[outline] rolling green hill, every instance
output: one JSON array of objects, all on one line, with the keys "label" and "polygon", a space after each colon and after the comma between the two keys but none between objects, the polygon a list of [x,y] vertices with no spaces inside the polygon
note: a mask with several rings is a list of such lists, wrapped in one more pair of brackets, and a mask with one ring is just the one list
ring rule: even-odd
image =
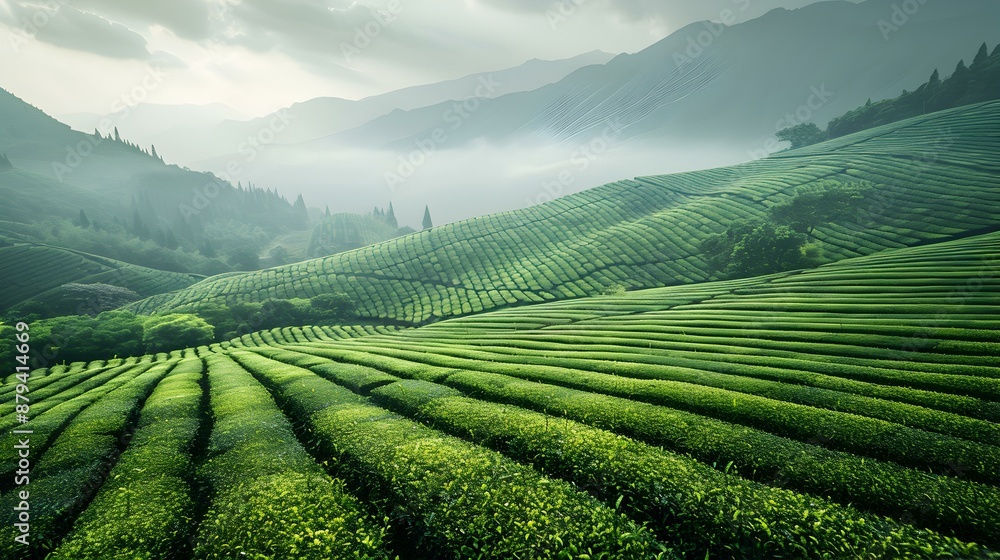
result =
[{"label": "rolling green hill", "polygon": [[830,179],[846,182],[862,180],[875,184],[878,194],[853,221],[818,227],[812,235],[822,246],[824,260],[832,261],[994,229],[1000,221],[1000,138],[995,133],[1000,120],[1000,102],[989,102],[918,117],[766,159],[726,168],[617,182],[527,209],[464,221],[331,257],[243,275],[209,279],[184,290],[142,301],[129,308],[142,313],[160,313],[198,302],[234,303],[272,298],[309,297],[323,292],[347,292],[358,304],[359,315],[415,324],[507,306],[587,296],[618,286],[633,289],[716,280],[699,251],[701,241],[724,230],[730,221],[765,217],[769,207],[787,200],[799,187]]},{"label": "rolling green hill", "polygon": [[401,229],[395,223],[395,217],[392,218],[392,224],[383,218],[370,214],[365,215],[340,213],[325,217],[314,229],[309,245],[308,254],[312,257],[323,257],[372,245],[398,237]]},{"label": "rolling green hill", "polygon": [[[304,558],[389,558],[419,550],[417,557],[514,557],[520,549],[578,552],[605,558],[996,558],[1000,540],[1000,369],[994,356],[1000,351],[1000,232],[851,259],[808,270],[748,279],[661,288],[508,309],[395,333],[377,329],[292,328],[260,333],[209,347],[38,373],[39,410],[32,418],[32,486],[43,498],[32,503],[34,550],[51,547],[56,558],[104,558],[110,552],[161,555],[174,550],[210,559],[239,553]],[[0,500],[5,550],[13,550],[13,493]],[[191,518],[193,498],[211,495],[203,514]],[[0,417],[0,426],[16,425],[13,413]]]},{"label": "rolling green hill", "polygon": [[0,296],[0,313],[30,301],[43,306],[52,314],[76,314],[76,309],[63,309],[65,296],[62,287],[68,284],[104,284],[126,288],[142,296],[147,297],[188,287],[203,278],[195,275],[160,271],[66,249],[43,245],[17,242],[0,236],[0,275],[5,281],[4,289]]},{"label": "rolling green hill", "polygon": [[[104,226],[102,243],[76,244],[73,236],[55,240],[35,237],[29,241],[48,242],[156,268],[155,260],[184,263],[172,269],[212,274],[233,268],[215,258],[224,257],[242,270],[252,270],[235,255],[256,251],[281,236],[308,229],[308,210],[303,199],[293,204],[272,188],[243,187],[238,176],[222,178],[164,163],[148,146],[139,147],[105,129],[91,134],[75,131],[7,91],[0,88],[0,153],[10,160],[0,167],[0,219],[49,229],[55,222],[73,220],[81,211]],[[134,246],[140,242],[154,243],[165,249],[154,255],[137,255]],[[127,260],[121,253],[130,252]]]}]

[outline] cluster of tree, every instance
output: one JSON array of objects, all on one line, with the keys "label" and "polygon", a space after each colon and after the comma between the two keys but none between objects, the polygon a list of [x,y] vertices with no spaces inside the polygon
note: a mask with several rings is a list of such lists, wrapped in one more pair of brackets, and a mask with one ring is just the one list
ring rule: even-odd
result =
[{"label": "cluster of tree", "polygon": [[10,161],[5,154],[0,154],[0,171],[3,171],[13,169],[13,166]]},{"label": "cluster of tree", "polygon": [[46,367],[65,362],[86,361],[147,354],[204,345],[213,341],[213,328],[198,316],[185,314],[145,317],[122,311],[107,311],[95,317],[80,315],[59,317],[31,322],[31,352],[32,362],[35,367]]},{"label": "cluster of tree", "polygon": [[215,336],[217,341],[229,340],[256,331],[289,326],[337,324],[356,319],[356,304],[347,294],[339,293],[319,294],[311,299],[298,298],[288,299],[268,299],[261,302],[246,302],[229,306],[216,303],[198,303],[178,308],[177,312],[196,315],[215,327]]},{"label": "cluster of tree", "polygon": [[129,227],[132,234],[142,240],[151,240],[161,246],[174,249],[180,246],[187,246],[197,249],[210,259],[230,249],[226,245],[234,236],[241,235],[240,241],[249,240],[257,251],[261,244],[271,240],[276,234],[307,229],[309,220],[306,204],[301,194],[292,205],[276,191],[256,188],[251,184],[246,188],[240,183],[234,191],[221,192],[209,204],[208,199],[193,201],[198,211],[192,207],[186,210],[186,203],[179,204],[169,188],[151,188],[134,195],[131,202]]},{"label": "cluster of tree", "polygon": [[774,206],[769,210],[769,220],[742,220],[731,223],[725,233],[709,237],[702,244],[702,252],[711,267],[728,277],[752,277],[813,266],[818,262],[821,252],[819,243],[808,241],[815,228],[825,224],[847,221],[854,217],[872,194],[874,186],[869,183],[842,183],[827,180],[800,189],[790,201]]},{"label": "cluster of tree", "polygon": [[109,133],[106,137],[102,136],[99,130],[95,129],[94,134],[93,135],[100,141],[106,140],[113,141],[129,148],[136,152],[153,158],[163,163],[162,157],[157,154],[155,146],[151,146],[151,150],[147,150],[134,143],[123,139],[120,135],[117,127],[115,127],[113,134]]},{"label": "cluster of tree", "polygon": [[[199,304],[176,310],[172,314],[147,317],[120,310],[106,311],[95,316],[73,315],[42,319],[18,319],[31,324],[32,356],[36,368],[65,362],[88,361],[163,352],[199,346],[230,339],[256,331],[288,326],[335,324],[355,318],[356,304],[344,293],[319,295],[310,299],[269,299],[259,303],[245,303],[229,306],[214,304]],[[14,344],[3,344],[0,348],[0,365],[11,356],[2,353],[12,348]],[[0,323],[0,341],[5,340],[10,328]]]},{"label": "cluster of tree", "polygon": [[[399,228],[392,203],[390,203],[387,211],[380,208],[376,207],[373,213],[375,217],[383,220],[393,228]],[[429,208],[429,205],[425,205],[425,210],[422,222],[422,229],[429,229],[433,227],[433,222]],[[329,209],[326,214],[329,216]],[[411,228],[409,232],[414,232]]]},{"label": "cluster of tree", "polygon": [[[236,270],[245,271],[258,270],[260,266],[259,251],[275,236],[259,226],[232,220],[213,222],[206,226],[199,227],[200,235],[194,236],[189,224],[171,225],[159,219],[152,203],[147,195],[132,196],[132,220],[130,225],[114,216],[110,223],[91,219],[84,209],[80,209],[78,216],[71,223],[75,227],[113,234],[109,240],[106,234],[100,243],[91,243],[85,250],[81,245],[81,240],[74,235],[62,240],[44,240],[48,243],[81,250],[153,268],[178,272],[191,272],[209,275]],[[155,259],[147,259],[131,251],[131,257],[120,256],[121,251],[116,251],[121,243],[129,246],[128,237],[136,238],[142,242],[150,243],[174,253],[168,257],[162,253]],[[210,261],[194,264],[185,254],[198,253]],[[52,235],[62,237],[59,226],[53,226]],[[200,238],[200,242],[196,244],[188,240],[193,237]],[[297,204],[305,211],[301,196]],[[150,222],[159,226],[149,226]],[[149,253],[148,247],[143,253]]]},{"label": "cluster of tree", "polygon": [[189,243],[183,243],[173,250],[150,239],[146,241],[132,235],[129,226],[115,217],[110,221],[96,219],[83,212],[73,221],[50,217],[35,224],[19,226],[19,232],[32,241],[81,251],[138,265],[165,271],[211,275],[234,271],[234,266],[215,256],[209,257]]},{"label": "cluster of tree", "polygon": [[[65,231],[61,222],[50,218],[46,234],[34,237],[37,241],[80,250],[153,268],[178,272],[191,272],[209,275],[236,270],[256,270],[260,268],[258,254],[261,248],[274,238],[274,231],[267,231],[258,225],[231,219],[211,221],[207,226],[181,221],[169,222],[158,217],[154,196],[144,193],[132,196],[131,207],[132,220],[128,222],[112,216],[111,221],[93,219],[83,208],[70,224],[76,228],[94,231],[81,237],[79,232]],[[305,213],[305,207],[301,197],[297,203]],[[191,258],[194,252],[205,258]],[[153,246],[161,248],[167,252],[152,250]],[[99,242],[90,242],[94,237],[100,238]]]},{"label": "cluster of tree", "polygon": [[393,204],[390,202],[388,210],[384,210],[376,206],[373,212],[373,216],[385,222],[389,226],[393,228],[399,228],[398,221],[395,215]]},{"label": "cluster of tree", "polygon": [[777,136],[779,140],[788,141],[794,149],[909,118],[964,105],[1000,99],[1000,44],[990,54],[984,42],[970,66],[966,66],[964,60],[959,62],[953,74],[947,80],[942,80],[938,70],[934,70],[929,80],[912,92],[905,91],[897,98],[876,102],[868,101],[866,105],[831,120],[826,130],[822,130],[814,123],[805,123],[780,131]]}]

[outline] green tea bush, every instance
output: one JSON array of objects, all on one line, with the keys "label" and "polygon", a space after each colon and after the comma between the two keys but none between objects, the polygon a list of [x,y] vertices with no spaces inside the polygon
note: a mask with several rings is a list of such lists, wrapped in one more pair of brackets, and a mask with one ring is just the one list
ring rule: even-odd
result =
[{"label": "green tea bush", "polygon": [[[840,503],[899,518],[906,518],[915,524],[992,546],[1000,546],[1000,489],[946,476],[939,476],[776,436],[769,433],[676,410],[619,398],[477,372],[452,374],[444,383],[473,397],[521,406],[608,430],[677,452],[684,453],[706,464],[727,465],[743,477],[819,496],[827,496]],[[426,403],[411,396],[410,402]],[[411,395],[417,394],[414,389],[408,388]]]},{"label": "green tea bush", "polygon": [[459,558],[654,558],[659,548],[649,532],[565,483],[545,477],[498,454],[452,438],[366,403],[353,393],[300,368],[273,361],[255,354],[237,353],[235,359],[266,381],[295,416],[307,420],[313,436],[338,468],[348,473],[393,511],[397,530],[428,556]]},{"label": "green tea bush", "polygon": [[212,413],[215,419],[209,447],[209,460],[201,467],[201,475],[210,483],[213,493],[211,504],[199,528],[194,557],[203,559],[256,558],[293,558],[325,560],[355,558],[376,559],[389,558],[382,545],[385,531],[383,525],[369,517],[360,503],[345,488],[343,482],[330,478],[299,444],[288,421],[277,408],[267,391],[236,363],[224,355],[207,356]]},{"label": "green tea bush", "polygon": [[186,547],[193,536],[192,515],[196,509],[190,483],[190,474],[193,468],[191,456],[192,446],[200,425],[200,417],[202,364],[200,360],[190,360],[181,363],[159,384],[142,409],[137,428],[132,440],[93,501],[76,522],[70,535],[48,558],[81,560],[140,559],[153,560],[170,557]]},{"label": "green tea bush", "polygon": [[12,558],[49,549],[58,542],[68,528],[66,520],[72,520],[91,496],[103,483],[120,450],[119,445],[137,416],[139,409],[157,384],[175,364],[167,363],[151,368],[105,395],[82,411],[59,436],[36,464],[31,473],[30,492],[34,499],[31,503],[31,527],[32,537],[28,548],[14,541],[15,530],[13,526],[17,496],[13,492],[1,499],[4,525],[1,530],[0,555]]},{"label": "green tea bush", "polygon": [[682,457],[598,429],[509,406],[491,404],[462,397],[432,397],[443,392],[438,387],[419,391],[415,386],[425,382],[408,382],[376,389],[375,397],[409,411],[423,401],[416,416],[436,427],[463,436],[530,463],[546,473],[571,480],[651,524],[667,543],[694,557],[719,555],[746,558],[796,557],[821,558],[833,553],[846,557],[877,558],[898,554],[912,558],[934,558],[947,555],[970,555],[981,551],[980,547],[807,496],[746,481]]}]

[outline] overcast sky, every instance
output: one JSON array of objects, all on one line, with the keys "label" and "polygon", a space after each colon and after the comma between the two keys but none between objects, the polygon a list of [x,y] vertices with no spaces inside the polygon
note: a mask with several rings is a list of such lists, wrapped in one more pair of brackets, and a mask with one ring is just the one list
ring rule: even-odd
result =
[{"label": "overcast sky", "polygon": [[553,59],[565,58],[597,49],[612,53],[637,52],[683,26],[703,19],[720,20],[724,10],[730,10],[737,21],[749,20],[777,7],[796,8],[818,0],[184,0],[0,0],[0,86],[52,114],[79,112],[111,113],[114,101],[135,93],[151,103],[224,103],[251,117],[318,96],[358,98],[404,87],[519,65],[532,58]]}]

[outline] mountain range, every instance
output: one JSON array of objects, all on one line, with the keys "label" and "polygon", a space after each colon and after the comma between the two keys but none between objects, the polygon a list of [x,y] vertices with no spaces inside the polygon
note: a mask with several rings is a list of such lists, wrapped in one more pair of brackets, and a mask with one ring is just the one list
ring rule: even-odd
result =
[{"label": "mountain range", "polygon": [[520,68],[394,92],[355,102],[332,98],[313,99],[282,110],[293,121],[263,149],[247,152],[245,140],[259,134],[277,114],[249,121],[226,121],[203,133],[187,133],[174,140],[157,139],[162,153],[186,155],[178,160],[194,168],[220,172],[237,160],[248,177],[261,184],[281,181],[320,205],[333,198],[357,211],[392,200],[399,207],[418,208],[428,202],[443,222],[522,207],[624,177],[714,167],[763,157],[786,146],[774,137],[779,130],[804,122],[825,123],[867,101],[893,97],[924,82],[936,68],[947,74],[958,59],[971,59],[980,43],[1000,41],[1000,4],[986,0],[956,0],[946,3],[926,3],[905,11],[893,0],[870,0],[860,3],[835,0],[793,10],[777,9],[746,23],[700,22],[682,28],[640,52],[615,56],[596,53],[557,63],[530,62]]}]

